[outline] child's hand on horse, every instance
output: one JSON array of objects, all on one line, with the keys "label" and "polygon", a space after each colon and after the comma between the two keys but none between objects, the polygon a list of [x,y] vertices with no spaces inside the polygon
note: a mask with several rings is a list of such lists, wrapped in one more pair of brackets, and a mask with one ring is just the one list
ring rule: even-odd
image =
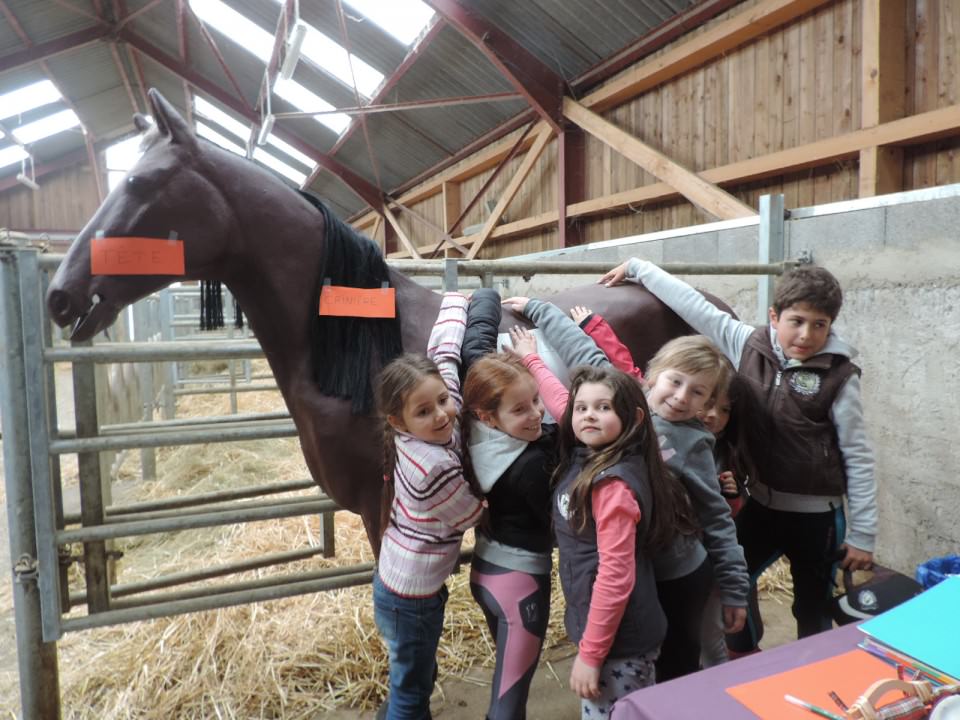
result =
[{"label": "child's hand on horse", "polygon": [[619,265],[605,274],[597,283],[609,287],[623,283],[626,277],[628,261]]},{"label": "child's hand on horse", "polygon": [[571,316],[575,323],[579,324],[592,314],[592,310],[586,307],[579,305],[573,307],[570,311]]},{"label": "child's hand on horse", "polygon": [[519,296],[512,296],[514,297],[507,298],[502,301],[502,306],[503,306],[523,316],[526,307],[530,299],[529,297]]},{"label": "child's hand on horse", "polygon": [[873,563],[873,556],[872,552],[861,550],[845,543],[840,547],[847,552],[841,562],[841,567],[845,570],[855,571],[858,570],[868,570],[872,569]]},{"label": "child's hand on horse", "polygon": [[589,699],[597,698],[600,693],[599,685],[600,669],[592,667],[584,662],[578,654],[573,664],[570,677],[570,687],[580,698]]},{"label": "child's hand on horse", "polygon": [[537,354],[537,343],[535,335],[529,330],[519,326],[515,326],[510,329],[510,334],[513,345],[512,351],[522,358],[528,355]]},{"label": "child's hand on horse", "polygon": [[724,632],[729,634],[739,632],[744,626],[747,613],[746,608],[742,607],[737,607],[724,605],[722,608],[722,613],[724,628]]}]

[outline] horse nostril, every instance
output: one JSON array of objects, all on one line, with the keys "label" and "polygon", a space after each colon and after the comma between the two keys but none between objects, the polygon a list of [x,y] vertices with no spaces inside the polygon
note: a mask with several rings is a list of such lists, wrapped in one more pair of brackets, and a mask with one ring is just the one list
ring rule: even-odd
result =
[{"label": "horse nostril", "polygon": [[47,303],[49,311],[54,318],[69,318],[73,315],[72,308],[72,304],[68,293],[58,290],[52,290],[49,294]]}]

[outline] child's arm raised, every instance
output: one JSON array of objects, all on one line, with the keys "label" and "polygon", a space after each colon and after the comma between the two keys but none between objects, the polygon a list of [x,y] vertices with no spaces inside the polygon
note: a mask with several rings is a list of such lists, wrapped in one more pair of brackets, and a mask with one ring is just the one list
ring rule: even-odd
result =
[{"label": "child's arm raised", "polygon": [[444,293],[439,313],[431,332],[427,348],[427,355],[434,361],[454,399],[458,413],[462,406],[458,373],[461,356],[461,350],[466,324],[468,301],[466,297],[459,293]]},{"label": "child's arm raised", "polygon": [[461,377],[464,377],[472,364],[483,356],[496,351],[498,334],[502,314],[500,293],[488,288],[480,288],[473,292],[470,298],[461,355]]},{"label": "child's arm raised", "polygon": [[521,313],[535,324],[547,341],[556,351],[569,369],[580,365],[607,366],[611,363],[596,343],[579,328],[576,323],[557,307],[551,303],[531,298],[521,297],[513,297],[504,301],[504,305]]},{"label": "child's arm raised", "polygon": [[536,337],[529,330],[518,327],[510,329],[513,346],[512,351],[516,353],[533,376],[537,383],[541,398],[548,412],[559,423],[568,403],[569,392],[545,364],[537,353]]},{"label": "child's arm raised", "polygon": [[755,328],[734,318],[710,303],[697,291],[686,283],[673,277],[652,263],[635,258],[611,270],[598,281],[608,287],[620,283],[625,279],[640,283],[675,312],[696,331],[709,337],[737,367],[745,344]]},{"label": "child's arm raised", "polygon": [[[591,338],[610,360],[615,367],[639,379],[644,378],[641,370],[635,366],[632,354],[629,349],[624,345],[613,329],[602,316],[578,305],[571,313],[574,320],[584,332]],[[572,315],[574,311],[579,311],[576,315]]]}]

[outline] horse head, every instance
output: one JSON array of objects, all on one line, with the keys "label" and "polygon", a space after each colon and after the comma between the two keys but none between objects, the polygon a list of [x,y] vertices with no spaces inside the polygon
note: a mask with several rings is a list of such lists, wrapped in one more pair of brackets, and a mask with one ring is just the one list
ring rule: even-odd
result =
[{"label": "horse head", "polygon": [[[51,282],[47,295],[47,304],[51,317],[62,327],[74,322],[71,340],[85,340],[111,325],[124,307],[179,279],[217,279],[217,265],[235,228],[233,214],[225,197],[212,180],[219,155],[199,141],[182,117],[155,89],[150,89],[149,98],[155,125],[139,114],[134,115],[134,124],[144,135],[142,143],[143,155],[120,184],[110,192],[94,215],[75,239]],[[100,232],[106,237],[170,238],[173,233],[183,241],[185,276],[93,275],[91,271],[91,240]]]}]

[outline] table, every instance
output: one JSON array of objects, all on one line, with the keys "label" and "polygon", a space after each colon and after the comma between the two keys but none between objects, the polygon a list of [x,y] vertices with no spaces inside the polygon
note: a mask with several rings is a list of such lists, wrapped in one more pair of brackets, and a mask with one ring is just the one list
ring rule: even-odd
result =
[{"label": "table", "polygon": [[726,688],[786,671],[855,649],[863,636],[857,624],[851,624],[733,661],[655,686],[634,692],[618,701],[613,708],[610,720],[756,720],[757,716],[727,693]]}]

